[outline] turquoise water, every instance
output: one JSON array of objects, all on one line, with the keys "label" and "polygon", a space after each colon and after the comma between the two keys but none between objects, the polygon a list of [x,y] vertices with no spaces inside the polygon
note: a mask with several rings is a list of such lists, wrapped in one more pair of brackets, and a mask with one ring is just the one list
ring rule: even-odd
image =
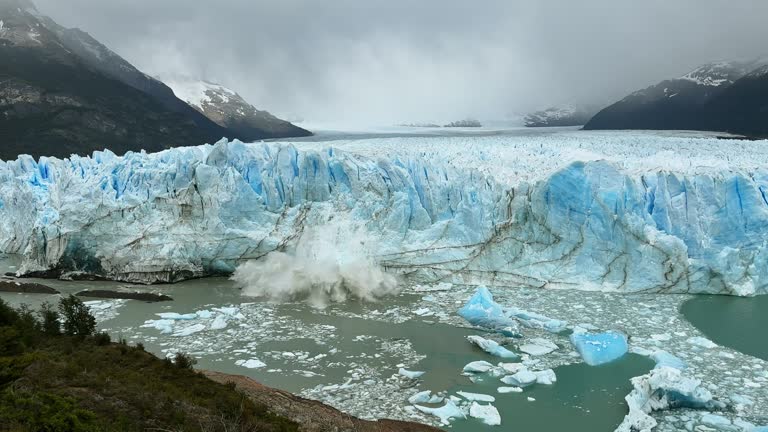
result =
[{"label": "turquoise water", "polygon": [[748,298],[724,296],[699,296],[686,301],[680,309],[685,318],[716,343],[768,361],[768,295]]}]

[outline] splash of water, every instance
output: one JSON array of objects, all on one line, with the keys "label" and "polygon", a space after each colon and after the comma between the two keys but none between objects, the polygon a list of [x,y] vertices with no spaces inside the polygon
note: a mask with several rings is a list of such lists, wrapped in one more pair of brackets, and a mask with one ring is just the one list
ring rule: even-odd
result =
[{"label": "splash of water", "polygon": [[398,282],[394,276],[385,272],[373,257],[374,243],[365,229],[356,227],[343,220],[337,220],[304,232],[293,251],[287,252],[272,252],[260,260],[247,262],[237,268],[232,278],[243,290],[244,296],[263,297],[276,302],[305,299],[315,307],[324,307],[333,302],[343,302],[349,299],[372,301],[398,292]]}]

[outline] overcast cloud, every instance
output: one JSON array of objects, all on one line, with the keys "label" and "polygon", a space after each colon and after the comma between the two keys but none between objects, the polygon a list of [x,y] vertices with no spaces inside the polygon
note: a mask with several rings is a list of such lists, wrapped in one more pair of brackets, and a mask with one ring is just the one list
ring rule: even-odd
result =
[{"label": "overcast cloud", "polygon": [[35,0],[39,10],[67,27],[81,27],[148,74],[183,74],[219,82],[235,89],[258,107],[283,115],[298,115],[312,121],[377,124],[405,121],[447,120],[470,116],[485,119],[500,119],[510,114],[560,103],[604,103],[666,78],[681,75],[699,64],[715,60],[756,56],[768,53],[768,0],[481,0],[475,1],[423,0]]}]

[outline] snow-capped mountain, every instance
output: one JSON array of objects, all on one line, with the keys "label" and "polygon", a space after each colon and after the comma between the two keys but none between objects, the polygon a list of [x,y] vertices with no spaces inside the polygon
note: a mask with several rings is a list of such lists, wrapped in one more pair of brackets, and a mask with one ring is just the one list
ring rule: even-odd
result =
[{"label": "snow-capped mountain", "polygon": [[162,77],[162,81],[171,87],[177,97],[185,102],[214,122],[235,132],[240,136],[242,140],[252,141],[260,139],[266,136],[278,138],[285,137],[307,136],[311,133],[288,122],[280,119],[265,111],[258,110],[235,91],[221,85],[205,81],[179,77]]},{"label": "snow-capped mountain", "polygon": [[0,159],[11,160],[24,153],[36,156],[68,156],[72,154],[87,154],[107,147],[117,153],[142,150],[157,151],[172,147],[213,143],[224,137],[250,140],[306,134],[303,130],[284,126],[279,120],[272,120],[273,128],[252,129],[223,127],[175,96],[172,90],[160,81],[145,74],[82,30],[64,28],[48,17],[41,14],[30,0],[0,0],[0,89]]},{"label": "snow-capped mountain", "polygon": [[[687,129],[724,131],[746,133],[748,129],[731,122],[738,119],[735,113],[724,112],[719,107],[721,98],[726,96],[735,84],[753,74],[757,74],[768,65],[768,59],[754,59],[745,61],[717,62],[701,66],[678,78],[666,81],[633,93],[622,100],[604,109],[597,114],[585,125],[585,129]],[[730,108],[738,108],[738,102],[734,100]]]},{"label": "snow-capped mountain", "polygon": [[[0,159],[14,159],[20,154],[67,156],[73,153],[86,154],[108,147],[118,153],[134,150],[156,151],[174,146],[195,145],[214,141],[231,134],[176,98],[168,87],[147,77],[121,58],[83,32],[64,28],[41,14],[29,0],[0,0],[0,82],[0,135],[2,139]],[[162,99],[163,88],[170,99]]]},{"label": "snow-capped mountain", "polygon": [[586,124],[594,114],[595,110],[583,107],[578,107],[574,105],[565,105],[561,106],[551,107],[544,110],[531,113],[525,116],[524,121],[526,127],[550,127],[573,126],[580,126]]}]

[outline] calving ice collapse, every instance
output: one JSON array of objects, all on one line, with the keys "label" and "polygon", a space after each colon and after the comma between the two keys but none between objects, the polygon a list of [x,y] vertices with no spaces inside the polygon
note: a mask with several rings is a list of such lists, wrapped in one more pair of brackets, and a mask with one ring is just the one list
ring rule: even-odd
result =
[{"label": "calving ice collapse", "polygon": [[[749,148],[750,158],[717,159],[726,145],[732,155],[754,144],[738,141],[613,134],[574,134],[561,136],[366,140],[348,145],[220,142],[198,147],[172,149],[154,154],[132,153],[119,157],[107,151],[66,159],[24,157],[0,163],[0,252],[24,255],[20,274],[65,277],[83,273],[118,280],[146,283],[169,282],[209,275],[230,274],[247,262],[259,262],[274,253],[292,253],[310,228],[330,224],[340,216],[359,224],[367,241],[365,260],[351,260],[422,281],[643,292],[710,293],[748,295],[767,292],[768,174],[764,152]],[[676,148],[680,156],[670,159],[667,148]],[[382,292],[391,292],[389,282],[384,282]],[[348,273],[341,280],[355,280]]]}]

